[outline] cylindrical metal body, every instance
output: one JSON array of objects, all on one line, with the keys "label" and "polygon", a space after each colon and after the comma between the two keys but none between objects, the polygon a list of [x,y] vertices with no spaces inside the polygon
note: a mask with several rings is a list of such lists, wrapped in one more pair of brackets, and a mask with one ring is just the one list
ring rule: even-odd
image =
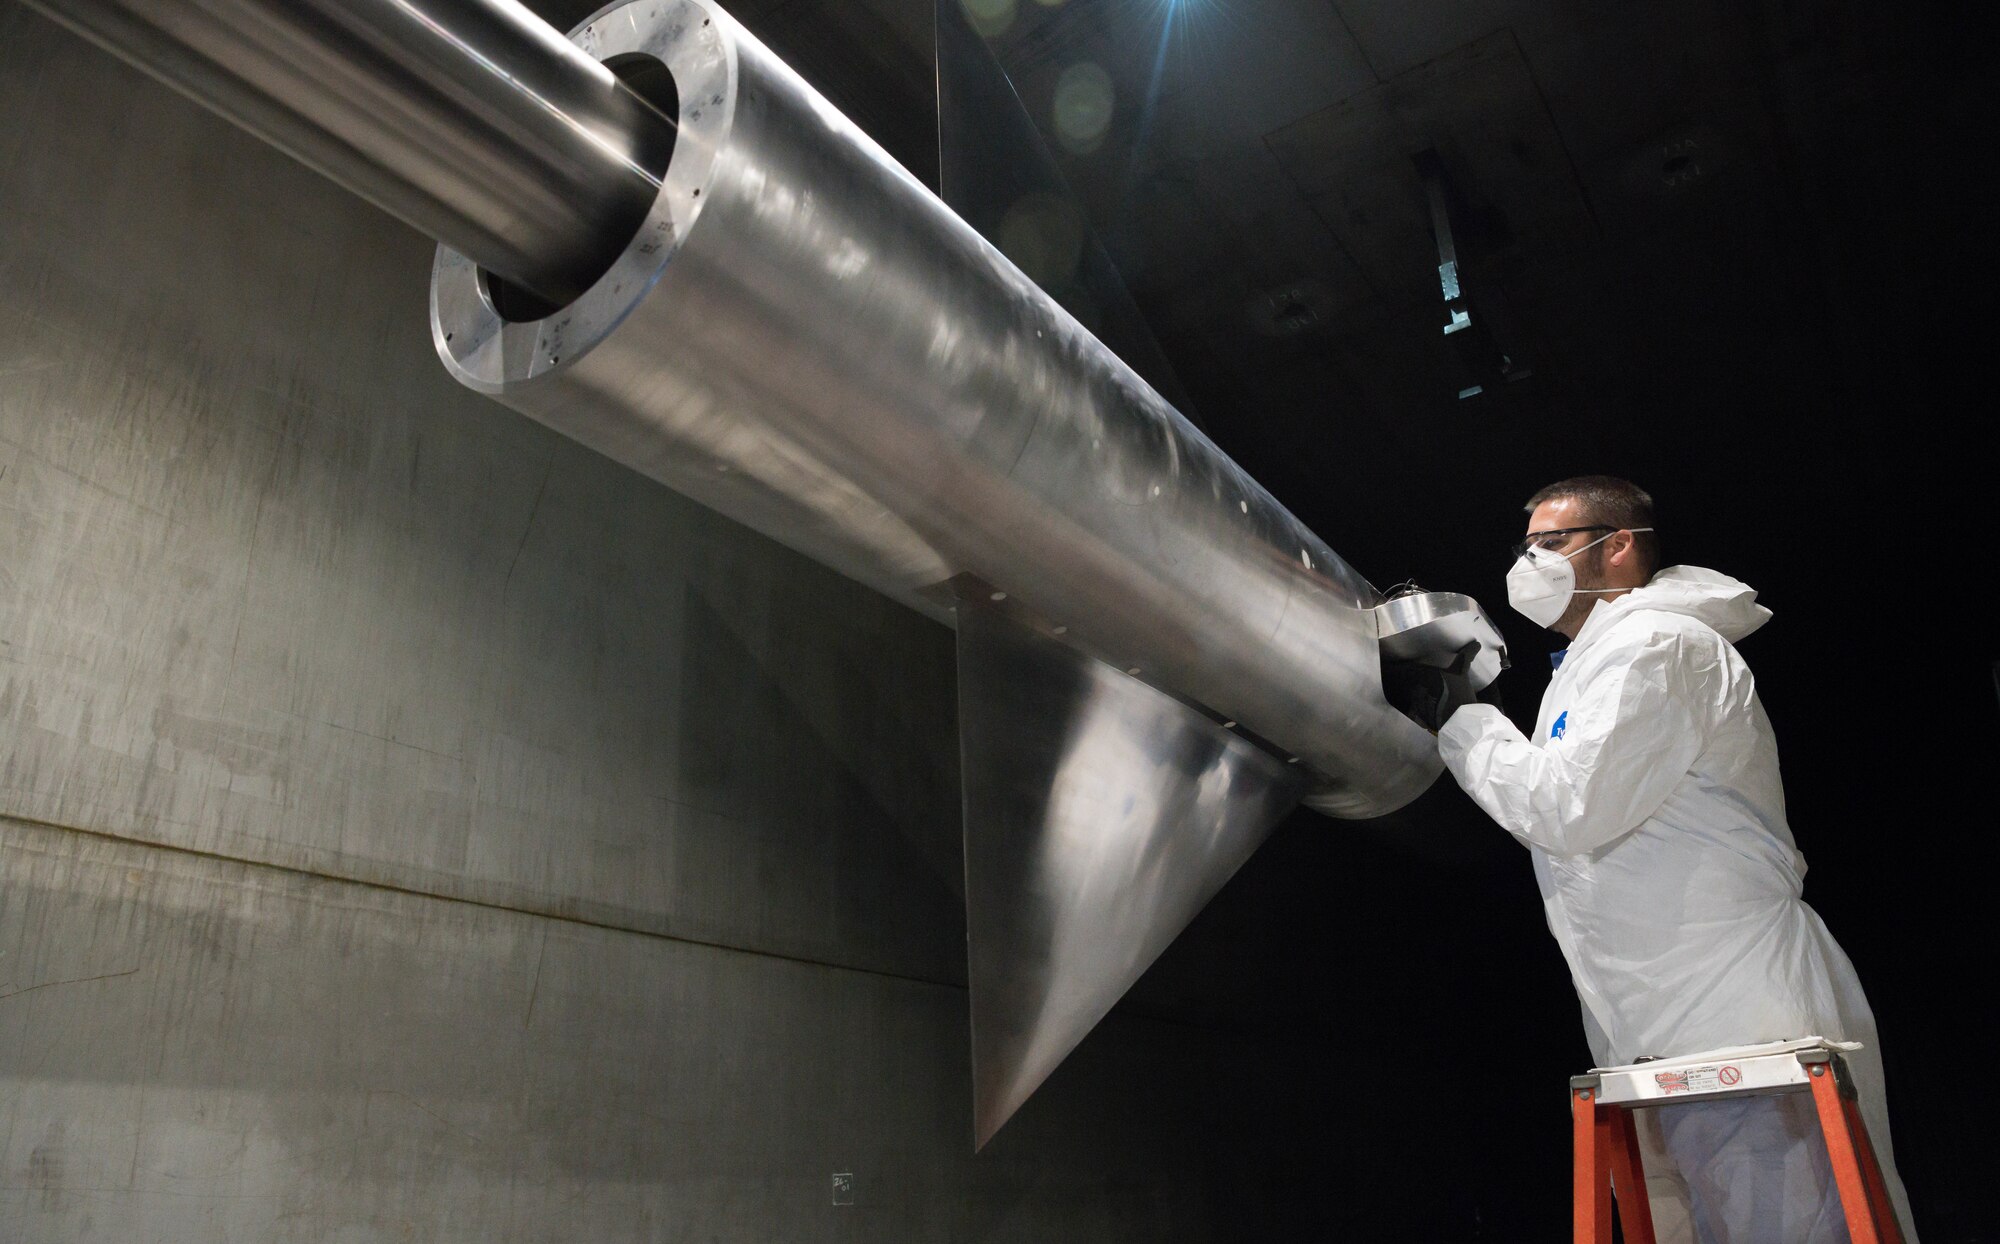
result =
[{"label": "cylindrical metal body", "polygon": [[663,60],[678,84],[680,138],[657,198],[633,242],[584,296],[543,321],[503,322],[467,257],[441,249],[433,280],[433,327],[440,356],[464,383],[916,608],[947,616],[952,581],[1014,596],[1080,647],[1243,726],[1309,765],[1322,780],[1314,805],[1346,817],[1382,814],[1418,795],[1439,772],[1434,741],[1383,699],[1371,586],[1026,277],[733,20],[707,0],[638,0],[598,12],[570,36],[599,59],[641,52]]},{"label": "cylindrical metal body", "polygon": [[653,202],[674,141],[672,122],[515,0],[28,0],[39,10],[166,81],[425,233],[558,305],[581,294],[625,247]]}]

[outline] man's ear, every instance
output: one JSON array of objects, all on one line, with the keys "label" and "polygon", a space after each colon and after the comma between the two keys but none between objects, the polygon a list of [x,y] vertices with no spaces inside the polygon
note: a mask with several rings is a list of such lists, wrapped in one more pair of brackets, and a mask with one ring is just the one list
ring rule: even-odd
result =
[{"label": "man's ear", "polygon": [[1609,564],[1625,569],[1635,563],[1636,556],[1636,537],[1631,532],[1622,530],[1613,534],[1606,543]]}]

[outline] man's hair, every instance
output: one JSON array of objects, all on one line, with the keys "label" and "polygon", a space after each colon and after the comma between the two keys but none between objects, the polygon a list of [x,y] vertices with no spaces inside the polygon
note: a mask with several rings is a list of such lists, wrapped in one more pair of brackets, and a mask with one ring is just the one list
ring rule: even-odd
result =
[{"label": "man's hair", "polygon": [[[1656,526],[1654,501],[1650,494],[1629,481],[1608,475],[1591,475],[1567,479],[1542,488],[1529,499],[1524,508],[1529,514],[1546,502],[1565,499],[1575,502],[1578,510],[1578,525],[1605,525],[1620,529],[1651,528]],[[1633,537],[1642,568],[1649,577],[1662,567],[1663,547],[1657,532],[1635,532]]]}]

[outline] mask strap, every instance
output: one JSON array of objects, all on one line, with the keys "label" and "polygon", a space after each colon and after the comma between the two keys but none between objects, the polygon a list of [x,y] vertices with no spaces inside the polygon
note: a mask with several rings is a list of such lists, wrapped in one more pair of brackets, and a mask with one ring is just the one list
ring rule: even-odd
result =
[{"label": "mask strap", "polygon": [[[1621,531],[1633,533],[1654,532],[1654,528],[1620,528],[1607,533],[1598,539],[1571,554],[1561,555],[1568,560],[1604,542]],[[1573,594],[1614,594],[1628,592],[1635,589],[1626,588],[1612,589],[1589,589],[1573,588]]]}]

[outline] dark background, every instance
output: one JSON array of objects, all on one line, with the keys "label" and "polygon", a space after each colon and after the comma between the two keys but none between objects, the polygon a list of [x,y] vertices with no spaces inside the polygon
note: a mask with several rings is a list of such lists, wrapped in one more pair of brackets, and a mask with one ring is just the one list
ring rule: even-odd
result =
[{"label": "dark background", "polygon": [[[2000,1238],[1988,1184],[2000,1164],[1989,1091],[1973,1066],[1993,1010],[1995,773],[2000,761],[1991,469],[1991,263],[1985,165],[1991,157],[1992,55],[1968,4],[1380,2],[1372,0],[1022,0],[988,32],[1030,115],[1048,129],[1060,71],[1091,58],[1116,82],[1120,107],[1102,144],[1055,154],[1210,435],[1370,579],[1472,591],[1500,616],[1517,663],[1503,683],[1510,713],[1531,722],[1555,639],[1505,611],[1501,577],[1526,495],[1555,478],[1596,471],[1627,476],[1656,494],[1669,560],[1713,567],[1757,586],[1776,619],[1743,646],[1781,740],[1793,829],[1812,866],[1806,893],[1856,963],[1881,1025],[1899,1164],[1929,1244]],[[1405,814],[1360,826],[1295,814],[1124,1004],[1215,1030],[1213,1059],[1187,1069],[1242,1107],[1188,1120],[1212,1145],[1225,1232],[1258,1239],[1532,1240],[1567,1236],[1567,1076],[1588,1066],[1573,990],[1541,919],[1527,856],[1445,781]],[[738,15],[922,177],[938,176],[930,0],[747,0]],[[1475,314],[1535,375],[1460,401],[1464,363],[1444,341],[1428,215],[1411,156],[1436,149],[1461,201],[1460,243]]]},{"label": "dark background", "polygon": [[[1539,484],[1585,471],[1624,474],[1656,494],[1670,560],[1717,568],[1757,586],[1776,618],[1743,646],[1781,741],[1792,825],[1811,866],[1806,893],[1855,962],[1880,1022],[1899,1161],[1926,1241],[2000,1239],[1987,1183],[2000,1165],[1991,1092],[1964,1063],[1993,1017],[1996,713],[1993,560],[1985,533],[1992,492],[1990,333],[1979,306],[1991,249],[1973,165],[1989,150],[1990,64],[1954,5],[1905,10],[1890,64],[1860,59],[1872,94],[1846,111],[1771,95],[1779,143],[1753,184],[1718,187],[1643,241],[1607,237],[1560,260],[1571,272],[1492,276],[1512,292],[1538,376],[1487,406],[1368,376],[1357,346],[1332,385],[1301,385],[1292,403],[1244,408],[1230,362],[1166,341],[1220,443],[1378,583],[1411,574],[1503,605],[1501,544],[1521,525],[1520,502]],[[1568,1137],[1557,1084],[1589,1063],[1566,973],[1540,918],[1526,856],[1445,783],[1419,809],[1424,850],[1298,815],[1247,868],[1195,933],[1258,949],[1262,993],[1293,991],[1296,1011],[1276,1025],[1296,1043],[1290,1064],[1259,1076],[1273,1127],[1298,1136],[1296,1167],[1256,1172],[1242,1187],[1250,1235],[1350,1226],[1378,1238],[1561,1239]],[[1518,662],[1503,684],[1512,716],[1530,726],[1556,639],[1509,613],[1502,622]],[[1376,358],[1415,356],[1415,325],[1397,320],[1375,332]],[[1360,405],[1399,436],[1338,436],[1344,412]]]}]

